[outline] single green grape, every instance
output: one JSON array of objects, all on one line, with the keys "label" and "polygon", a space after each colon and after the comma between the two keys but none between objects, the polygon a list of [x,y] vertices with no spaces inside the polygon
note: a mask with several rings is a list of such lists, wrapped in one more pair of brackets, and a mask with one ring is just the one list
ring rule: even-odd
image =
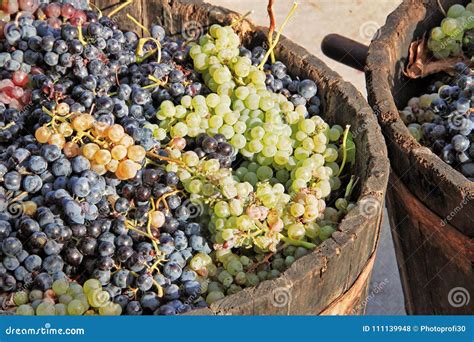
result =
[{"label": "single green grape", "polygon": [[31,316],[35,315],[35,311],[31,305],[26,304],[22,304],[16,308],[15,313],[16,315],[27,316]]},{"label": "single green grape", "polygon": [[52,316],[56,314],[54,304],[52,304],[48,302],[43,302],[39,304],[36,309],[36,315],[39,316]]},{"label": "single green grape", "polygon": [[78,316],[79,315],[83,315],[86,310],[82,301],[77,299],[72,299],[67,306],[67,311],[69,315],[74,315]]},{"label": "single green grape", "polygon": [[65,294],[66,294],[67,291],[69,287],[69,283],[66,279],[62,278],[54,281],[52,285],[52,288],[56,295],[59,296]]},{"label": "single green grape", "polygon": [[206,298],[206,302],[209,304],[211,304],[225,297],[224,293],[220,291],[211,291],[213,292],[209,292]]},{"label": "single green grape", "polygon": [[27,292],[23,290],[21,291],[15,292],[14,297],[13,295],[13,300],[15,304],[15,305],[19,306],[25,304],[27,304],[29,300],[29,296]]}]

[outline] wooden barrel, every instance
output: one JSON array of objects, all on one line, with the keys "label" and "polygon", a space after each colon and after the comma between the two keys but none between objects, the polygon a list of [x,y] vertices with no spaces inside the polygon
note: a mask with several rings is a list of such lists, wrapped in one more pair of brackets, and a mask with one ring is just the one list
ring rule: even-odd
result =
[{"label": "wooden barrel", "polygon": [[[333,236],[309,254],[299,259],[277,279],[265,281],[255,287],[246,289],[212,304],[208,309],[196,310],[193,314],[205,315],[214,314],[258,315],[359,314],[364,312],[369,282],[382,220],[384,197],[389,174],[389,165],[383,138],[373,112],[358,91],[305,49],[282,37],[275,55],[288,66],[291,75],[312,79],[317,82],[325,119],[331,123],[337,123],[343,126],[349,124],[354,135],[357,148],[356,172],[360,180],[356,190],[358,198],[357,205],[342,222]],[[161,24],[171,35],[182,34],[186,37],[196,37],[204,32],[213,23],[229,24],[239,18],[238,14],[223,8],[203,3],[175,1],[140,0],[127,9],[147,27],[154,23]],[[266,38],[266,31],[245,20],[235,26],[246,46],[262,43]],[[122,28],[141,30],[127,18],[125,10],[116,17]],[[115,1],[99,1],[95,4],[100,8],[106,7]]]},{"label": "wooden barrel", "polygon": [[412,137],[399,115],[397,108],[403,108],[411,97],[423,94],[430,79],[409,79],[401,72],[406,66],[409,46],[412,41],[439,24],[443,17],[440,6],[447,10],[451,5],[460,1],[446,0],[437,1],[407,0],[402,3],[388,18],[369,48],[366,71],[369,102],[377,115],[386,140],[392,171],[387,191],[387,204],[405,296],[407,312],[413,314],[470,314],[474,313],[474,282],[474,243],[474,183],[445,163],[427,148],[422,146]]}]

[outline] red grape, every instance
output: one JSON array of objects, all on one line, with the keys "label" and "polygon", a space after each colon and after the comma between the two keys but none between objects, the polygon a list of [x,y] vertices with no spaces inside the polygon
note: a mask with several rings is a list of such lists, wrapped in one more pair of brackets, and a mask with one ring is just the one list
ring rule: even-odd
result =
[{"label": "red grape", "polygon": [[35,75],[44,74],[43,68],[42,70],[40,67],[34,66],[31,68],[30,75]]},{"label": "red grape", "polygon": [[20,100],[23,104],[27,104],[31,102],[31,90],[25,90],[23,95]]},{"label": "red grape", "polygon": [[70,23],[73,25],[77,26],[81,21],[82,25],[87,22],[87,17],[84,11],[76,9],[76,10],[73,17],[71,18]]},{"label": "red grape", "polygon": [[63,4],[61,8],[61,14],[63,17],[64,18],[69,19],[73,17],[75,13],[76,10],[75,9],[71,4]]},{"label": "red grape", "polygon": [[23,109],[23,105],[16,99],[12,99],[9,105],[9,108],[14,109],[21,110]]},{"label": "red grape", "polygon": [[16,0],[1,0],[1,5],[0,9],[7,12],[11,14],[18,12],[18,1]]},{"label": "red grape", "polygon": [[48,25],[49,25],[55,29],[59,29],[60,28],[62,23],[60,19],[56,17],[51,17],[47,19]]},{"label": "red grape", "polygon": [[39,5],[39,1],[37,0],[19,0],[19,6],[21,10],[31,12],[33,13],[37,9]]},{"label": "red grape", "polygon": [[5,91],[0,91],[0,102],[6,104],[10,104],[12,102],[13,98],[11,98],[11,97],[7,95]]},{"label": "red grape", "polygon": [[23,71],[19,70],[13,73],[12,80],[14,84],[20,87],[23,87],[28,83],[29,79],[28,74]]},{"label": "red grape", "polygon": [[36,17],[41,20],[45,20],[47,16],[46,16],[45,12],[46,10],[47,4],[41,4],[38,8],[35,13]]},{"label": "red grape", "polygon": [[49,18],[56,18],[60,16],[61,14],[61,6],[57,3],[50,3],[46,8],[45,13],[48,17]]},{"label": "red grape", "polygon": [[14,85],[11,79],[4,79],[0,81],[0,91],[4,90],[4,88],[9,87],[13,87]]},{"label": "red grape", "polygon": [[22,97],[24,93],[23,89],[21,87],[17,87],[13,86],[14,87],[6,87],[3,89],[5,94],[10,97],[16,99],[18,99]]}]

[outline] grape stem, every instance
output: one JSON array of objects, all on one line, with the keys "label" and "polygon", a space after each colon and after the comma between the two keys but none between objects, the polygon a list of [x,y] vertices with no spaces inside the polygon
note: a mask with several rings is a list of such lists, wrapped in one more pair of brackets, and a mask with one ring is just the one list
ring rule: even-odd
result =
[{"label": "grape stem", "polygon": [[442,5],[440,0],[437,0],[437,3],[440,10],[446,18],[447,14],[445,10]]},{"label": "grape stem", "polygon": [[[269,46],[273,46],[273,36],[276,24],[273,9],[274,0],[270,0],[268,1],[267,10],[270,21],[268,36],[268,40]],[[270,56],[272,65],[273,64],[275,63],[275,57],[274,52],[272,49]]]},{"label": "grape stem", "polygon": [[247,12],[242,16],[240,16],[237,20],[233,21],[230,25],[230,27],[233,27],[244,20],[247,17],[255,11],[251,10]]},{"label": "grape stem", "polygon": [[122,10],[126,7],[132,4],[133,2],[133,0],[127,0],[126,2],[120,5],[108,14],[109,19],[110,18]]},{"label": "grape stem", "polygon": [[23,192],[21,193],[11,200],[10,203],[16,202],[20,200],[27,195],[29,194],[27,192]]},{"label": "grape stem", "polygon": [[99,19],[103,17],[103,14],[101,10],[93,3],[89,0],[88,1],[88,5],[93,8],[97,10],[99,15],[98,16]]},{"label": "grape stem", "polygon": [[6,126],[0,127],[0,130],[5,130],[15,125],[15,122],[11,121],[13,122],[8,123]]},{"label": "grape stem", "polygon": [[344,198],[347,200],[349,199],[351,195],[354,188],[358,182],[358,178],[355,178],[357,177],[353,175],[350,180],[346,188],[345,194]]},{"label": "grape stem", "polygon": [[145,163],[145,165],[150,165],[158,167],[159,167],[163,166],[155,162],[148,158],[146,158]]},{"label": "grape stem", "polygon": [[84,136],[88,138],[95,143],[101,147],[105,149],[108,149],[109,147],[107,143],[105,142],[100,141],[99,139],[93,136],[90,132],[85,131],[79,133],[78,136]]},{"label": "grape stem", "polygon": [[148,29],[139,22],[136,18],[131,15],[127,13],[127,15],[126,15],[128,19],[129,19],[133,22],[138,26],[145,32],[149,35],[150,35],[150,33]]},{"label": "grape stem", "polygon": [[[150,236],[154,236],[153,235],[151,231],[151,222],[150,213],[151,211],[149,211],[148,214],[147,228],[147,232]],[[156,252],[158,256],[161,253],[155,240],[152,240],[153,247],[155,248],[155,252]],[[153,198],[150,198],[151,205],[152,207],[152,211],[156,211],[155,210],[155,206]]]},{"label": "grape stem", "polygon": [[[156,52],[157,54],[157,63],[160,63],[161,59],[161,46],[160,42],[156,39],[149,37],[147,38],[141,38],[138,43],[137,46],[135,54],[136,55],[137,63],[141,63]],[[155,43],[157,47],[143,54],[143,48],[146,43],[151,40]],[[134,18],[132,17],[130,16],[130,18]]]},{"label": "grape stem", "polygon": [[161,160],[166,161],[170,163],[174,163],[179,165],[191,172],[192,170],[188,167],[182,161],[159,155],[153,152],[150,151],[146,153],[148,156]]},{"label": "grape stem", "polygon": [[77,26],[78,30],[78,39],[84,47],[85,45],[86,47],[87,43],[84,39],[83,33],[82,30],[82,19],[80,19]]},{"label": "grape stem", "polygon": [[130,220],[126,220],[125,222],[127,228],[136,232],[144,236],[149,238],[150,240],[155,241],[156,241],[156,238],[141,230],[135,227],[135,225]]},{"label": "grape stem", "polygon": [[273,252],[271,252],[266,255],[265,256],[262,261],[256,263],[251,266],[247,271],[248,272],[252,272],[258,268],[260,266],[269,263],[270,258],[276,253]]},{"label": "grape stem", "polygon": [[281,34],[281,33],[291,17],[292,17],[295,11],[299,4],[295,2],[292,7],[281,26],[272,44],[267,51],[262,61],[258,67],[261,71],[263,68],[269,57],[275,48],[279,41]]},{"label": "grape stem", "polygon": [[159,86],[165,87],[168,81],[168,80],[167,76],[163,81],[151,75],[149,75],[148,78],[150,80],[154,82],[155,83],[145,86],[143,86],[142,89],[146,89],[158,87]]},{"label": "grape stem", "polygon": [[163,297],[163,289],[159,283],[152,277],[153,284],[154,284],[157,289],[158,292],[157,293],[158,297]]},{"label": "grape stem", "polygon": [[162,201],[167,210],[170,211],[169,207],[166,201],[166,197],[167,199],[168,197],[178,193],[182,193],[182,191],[180,190],[175,190],[161,196],[161,197],[156,200],[156,208],[159,208],[159,203]]},{"label": "grape stem", "polygon": [[343,158],[339,171],[337,175],[339,177],[341,174],[344,168],[345,164],[347,160],[347,140],[349,132],[350,126],[351,125],[346,125],[344,132],[342,144],[343,154]]},{"label": "grape stem", "polygon": [[299,247],[303,247],[308,249],[312,249],[316,247],[318,245],[305,241],[295,240],[280,234],[281,236],[280,235],[281,240],[285,242],[287,244]]}]

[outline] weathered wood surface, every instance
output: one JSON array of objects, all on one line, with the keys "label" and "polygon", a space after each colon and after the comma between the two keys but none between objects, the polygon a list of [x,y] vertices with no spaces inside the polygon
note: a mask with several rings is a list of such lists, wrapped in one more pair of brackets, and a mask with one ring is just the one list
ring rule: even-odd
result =
[{"label": "weathered wood surface", "polygon": [[374,253],[359,276],[350,289],[334,301],[324,310],[319,315],[351,315],[364,314],[367,301],[371,298],[367,298],[367,294],[369,287],[369,283],[371,274],[375,260],[376,253]]},{"label": "weathered wood surface", "polygon": [[[389,165],[382,135],[373,112],[359,92],[351,85],[343,80],[322,62],[307,51],[283,36],[276,52],[277,57],[288,65],[291,75],[311,78],[317,82],[326,120],[343,125],[350,124],[358,148],[356,171],[360,179],[357,193],[359,197],[357,205],[345,218],[334,235],[311,253],[296,262],[276,280],[266,281],[255,287],[246,289],[212,304],[210,308],[196,311],[191,314],[238,314],[242,315],[271,314],[275,315],[298,314],[318,314],[323,312],[349,292],[351,299],[330,312],[334,314],[358,313],[363,312],[367,288],[372,266],[371,262],[377,245],[381,223],[385,191],[389,173]],[[171,34],[201,34],[213,23],[229,24],[240,15],[225,9],[205,4],[198,4],[181,1],[142,1],[134,1],[134,10],[143,24],[148,27],[151,23],[160,23]],[[246,20],[235,26],[246,45],[251,46],[265,39],[265,29],[254,26]],[[117,17],[118,23],[124,21],[130,29],[137,29],[122,13]],[[114,1],[98,0],[95,4],[102,9]]]},{"label": "weathered wood surface", "polygon": [[465,305],[459,305],[463,302],[456,302],[454,287],[462,288],[471,296],[474,292],[474,241],[461,233],[444,219],[438,217],[418,200],[392,172],[390,179],[390,183],[399,185],[387,193],[387,204],[390,217],[398,262],[401,272],[407,310],[411,314],[451,314],[455,315],[470,314],[474,313],[474,300],[466,300]]},{"label": "weathered wood surface", "polygon": [[[377,115],[384,134],[393,171],[387,191],[387,203],[406,300],[407,312],[417,314],[465,314],[474,312],[474,300],[470,299],[470,304],[457,308],[448,302],[449,291],[457,287],[465,288],[470,296],[474,295],[473,267],[474,207],[474,183],[445,163],[427,148],[420,145],[410,134],[400,117],[397,108],[404,107],[409,98],[423,93],[430,79],[408,80],[401,71],[405,68],[410,43],[438,24],[443,17],[437,1],[405,0],[388,18],[378,37],[371,44],[367,60],[366,73],[369,102]],[[445,9],[460,1],[450,0],[441,0],[440,4]]]}]

